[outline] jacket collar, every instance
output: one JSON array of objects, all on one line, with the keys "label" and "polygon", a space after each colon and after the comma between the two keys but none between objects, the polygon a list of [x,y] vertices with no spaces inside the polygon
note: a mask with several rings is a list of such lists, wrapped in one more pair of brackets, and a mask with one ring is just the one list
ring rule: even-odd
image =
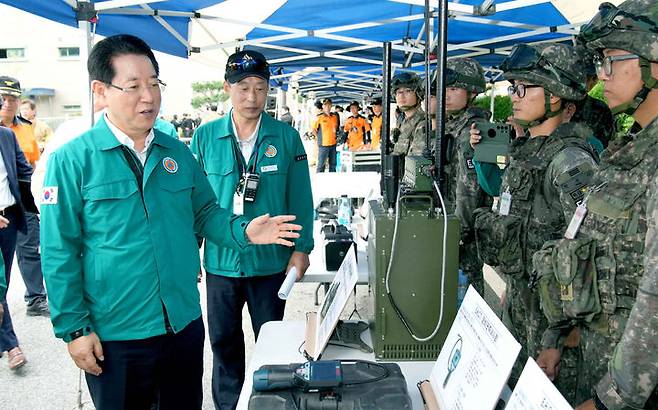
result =
[{"label": "jacket collar", "polygon": [[[101,115],[97,122],[92,129],[94,135],[94,139],[101,150],[110,150],[121,146],[121,144],[111,131],[105,120],[105,115]],[[173,138],[154,128],[154,139],[151,144],[159,145],[165,148],[171,148],[174,143]]]},{"label": "jacket collar", "polygon": [[[279,137],[278,133],[275,130],[276,120],[266,113],[261,113],[260,124],[258,132],[257,141],[258,142],[265,138],[274,137]],[[232,110],[224,117],[224,121],[218,121],[219,128],[216,137],[220,139],[230,137],[237,137],[233,134],[232,117]]]}]

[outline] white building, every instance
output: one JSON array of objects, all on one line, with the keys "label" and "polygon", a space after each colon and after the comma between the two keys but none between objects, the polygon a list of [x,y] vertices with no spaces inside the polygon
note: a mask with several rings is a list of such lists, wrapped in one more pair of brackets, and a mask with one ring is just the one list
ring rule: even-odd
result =
[{"label": "white building", "polygon": [[[19,80],[24,91],[24,97],[34,99],[37,103],[38,116],[54,126],[69,117],[81,115],[81,108],[85,94],[84,83],[87,77],[85,62],[80,59],[79,53],[82,35],[80,30],[41,18],[0,3],[3,34],[0,38],[0,75],[9,75]],[[219,67],[211,67],[197,62],[156,52],[156,57],[160,66],[160,77],[167,85],[163,100],[161,112],[165,115],[194,113],[190,103],[192,96],[191,82],[223,79],[223,63]]]}]

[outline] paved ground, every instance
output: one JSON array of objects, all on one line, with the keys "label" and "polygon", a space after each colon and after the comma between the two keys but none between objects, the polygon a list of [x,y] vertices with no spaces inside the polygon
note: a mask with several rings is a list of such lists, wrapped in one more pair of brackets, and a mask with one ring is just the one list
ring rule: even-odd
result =
[{"label": "paved ground", "polygon": [[[0,410],[51,410],[93,409],[84,381],[79,394],[79,372],[70,359],[64,343],[54,337],[49,319],[38,317],[27,317],[22,296],[25,288],[15,265],[8,295],[8,300],[16,332],[29,361],[19,372],[9,372],[5,356],[0,361]],[[306,312],[314,310],[313,301],[314,284],[302,283],[295,285],[288,303],[285,316],[285,320],[303,320]],[[485,292],[486,299],[493,308],[497,310],[498,298],[505,284],[490,270],[485,272],[485,277],[490,285]],[[212,357],[208,343],[206,343],[205,356],[204,391],[204,409],[212,409],[210,386],[210,372]],[[368,315],[368,286],[359,286],[357,290],[357,306],[362,315]],[[250,331],[248,313],[245,312],[244,327],[247,338],[247,356],[253,348],[253,335]],[[200,286],[202,297],[202,306],[206,307],[204,286]],[[346,309],[346,316],[350,313],[351,309]],[[348,306],[353,306],[354,301],[350,301]]]}]

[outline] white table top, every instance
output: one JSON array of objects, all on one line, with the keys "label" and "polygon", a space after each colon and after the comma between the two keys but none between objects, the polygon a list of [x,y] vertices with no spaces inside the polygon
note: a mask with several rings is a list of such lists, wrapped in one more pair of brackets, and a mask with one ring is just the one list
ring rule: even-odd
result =
[{"label": "white table top", "polygon": [[[241,410],[247,410],[252,388],[254,371],[266,364],[278,364],[301,363],[307,361],[300,352],[300,346],[304,339],[305,323],[301,321],[275,321],[266,323],[262,327],[249,364],[237,408]],[[416,386],[417,382],[429,378],[434,362],[424,361],[415,361],[413,362],[398,362],[407,382],[407,387],[414,409],[424,409],[421,396]],[[326,348],[322,359],[358,359],[374,361],[374,353],[365,353],[355,349],[330,345]],[[364,335],[365,342],[372,346],[369,329]]]},{"label": "white table top", "polygon": [[325,172],[321,173],[313,173],[311,176],[311,183],[313,194],[314,206],[317,207],[324,198],[340,198],[342,195],[346,195],[350,198],[367,198],[379,195],[380,189],[380,174],[377,172]]}]

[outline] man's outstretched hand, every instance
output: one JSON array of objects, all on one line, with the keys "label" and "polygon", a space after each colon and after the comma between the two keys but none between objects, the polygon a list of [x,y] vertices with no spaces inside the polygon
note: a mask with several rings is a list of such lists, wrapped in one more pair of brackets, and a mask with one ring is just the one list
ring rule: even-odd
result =
[{"label": "man's outstretched hand", "polygon": [[288,246],[294,246],[294,242],[286,239],[293,239],[299,237],[299,233],[295,232],[303,228],[299,225],[290,223],[297,218],[293,215],[281,215],[273,217],[269,216],[269,213],[255,218],[248,224],[246,231],[247,237],[252,244],[278,244]]}]

